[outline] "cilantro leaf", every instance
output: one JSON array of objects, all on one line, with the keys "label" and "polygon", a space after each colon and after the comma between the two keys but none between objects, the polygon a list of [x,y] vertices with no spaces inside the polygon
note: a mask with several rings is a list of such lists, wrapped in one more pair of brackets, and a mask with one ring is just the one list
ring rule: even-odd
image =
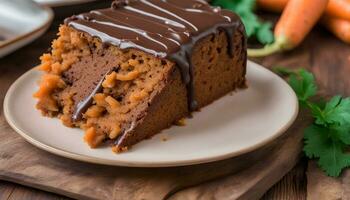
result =
[{"label": "cilantro leaf", "polygon": [[274,67],[273,70],[276,74],[278,74],[282,76],[290,76],[292,74],[296,74],[295,72],[287,68],[278,66],[276,67]]},{"label": "cilantro leaf", "polygon": [[295,72],[285,68],[279,67],[275,67],[274,70],[277,73],[284,76],[289,76],[289,84],[295,92],[301,104],[305,104],[307,100],[311,97],[315,96],[317,92],[317,86],[315,82],[315,78],[314,78],[313,74],[304,69],[301,69]]},{"label": "cilantro leaf", "polygon": [[297,71],[293,71],[283,68],[275,68],[275,72],[289,77],[289,83],[295,92],[298,98],[300,103],[310,110],[315,120],[313,124],[305,130],[304,139],[304,146],[303,150],[309,159],[318,159],[318,165],[330,176],[339,176],[343,168],[350,167],[350,153],[345,153],[350,143],[350,98],[344,98],[340,96],[335,96],[327,102],[322,99],[317,102],[312,101],[309,99],[317,94],[317,86],[313,74],[303,69]]},{"label": "cilantro leaf", "polygon": [[344,99],[340,96],[335,96],[326,104],[324,109],[323,112],[322,119],[318,117],[316,122],[321,123],[335,124],[342,125],[350,124],[350,98],[346,98]]},{"label": "cilantro leaf", "polygon": [[306,155],[310,158],[319,158],[318,165],[330,176],[339,176],[343,168],[350,166],[350,154],[343,153],[345,146],[341,141],[334,140],[330,136],[331,132],[327,128],[317,125],[313,125],[305,130],[304,140],[305,139],[304,151]]},{"label": "cilantro leaf", "polygon": [[322,107],[320,107],[320,104],[311,102],[306,102],[307,106],[310,110],[312,114],[312,115],[316,120],[316,122],[315,123],[320,125],[321,123],[318,122],[318,118],[324,118],[322,117],[323,115],[323,110],[324,106]]},{"label": "cilantro leaf", "polygon": [[314,125],[311,126],[305,129],[304,134],[305,144],[303,149],[307,157],[312,158],[317,158],[321,156],[324,152],[323,151],[322,153],[324,144],[327,143],[328,139],[328,130],[322,127]]},{"label": "cilantro leaf", "polygon": [[297,73],[298,74],[291,74],[290,77],[289,83],[296,93],[298,97],[299,101],[304,101],[304,102],[310,98],[311,97],[315,96],[317,91],[317,87],[315,83],[315,80],[313,74],[309,72],[304,69],[300,69]]},{"label": "cilantro leaf", "polygon": [[257,0],[211,0],[211,4],[215,6],[219,6],[223,8],[228,9],[236,13],[241,17],[242,21],[245,26],[246,32],[248,37],[255,37],[260,43],[265,44],[272,43],[274,39],[274,36],[271,30],[272,26],[272,24],[268,22],[263,22],[255,15],[253,11],[255,6],[255,1]]},{"label": "cilantro leaf", "polygon": [[335,177],[339,176],[343,168],[348,167],[350,166],[350,155],[348,154],[344,154],[343,152],[341,143],[334,141],[329,143],[325,146],[322,148],[326,148],[325,153],[325,154],[321,156],[318,162],[319,166],[330,176]]},{"label": "cilantro leaf", "polygon": [[[288,82],[291,87],[292,87],[298,98],[299,102],[303,107],[307,104],[307,100],[311,97],[315,96],[317,92],[317,86],[316,84],[314,75],[304,69],[301,69],[296,72],[284,68],[278,67],[274,68],[275,72],[284,76],[289,76],[289,80]],[[314,107],[317,105],[308,105]]]},{"label": "cilantro leaf", "polygon": [[350,134],[349,129],[350,131],[350,125],[346,125],[344,126],[331,126],[330,129],[333,134],[333,138],[338,139],[342,142],[347,145],[350,145]]}]

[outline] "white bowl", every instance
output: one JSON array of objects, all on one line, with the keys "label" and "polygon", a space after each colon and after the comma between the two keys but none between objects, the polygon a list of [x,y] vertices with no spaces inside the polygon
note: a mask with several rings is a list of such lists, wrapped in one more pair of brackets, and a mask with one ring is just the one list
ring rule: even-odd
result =
[{"label": "white bowl", "polygon": [[46,5],[52,7],[64,6],[71,5],[79,4],[84,3],[95,1],[97,0],[33,0],[36,2],[42,5]]},{"label": "white bowl", "polygon": [[0,44],[0,58],[31,42],[43,34],[47,29],[50,25],[53,18],[53,13],[51,9],[47,7],[38,5],[31,1],[25,0],[1,0],[0,13],[0,38],[1,36]]}]

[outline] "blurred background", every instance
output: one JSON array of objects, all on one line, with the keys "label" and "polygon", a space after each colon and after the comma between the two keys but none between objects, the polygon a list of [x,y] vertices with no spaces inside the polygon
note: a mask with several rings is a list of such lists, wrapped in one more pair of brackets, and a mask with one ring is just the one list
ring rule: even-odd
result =
[{"label": "blurred background", "polygon": [[[32,42],[45,33],[48,34],[45,38],[45,42],[40,47],[47,48],[50,42],[56,35],[55,33],[60,23],[63,23],[64,18],[94,9],[109,7],[112,0],[0,0],[0,58],[1,58],[28,44]],[[36,57],[40,55],[39,51]]]}]

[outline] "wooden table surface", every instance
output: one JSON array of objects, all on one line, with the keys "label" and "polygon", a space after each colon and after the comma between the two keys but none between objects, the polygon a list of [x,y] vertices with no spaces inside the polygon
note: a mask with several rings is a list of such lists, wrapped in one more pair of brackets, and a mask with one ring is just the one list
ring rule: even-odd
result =
[{"label": "wooden table surface", "polygon": [[[350,91],[348,75],[350,71],[349,60],[350,50],[349,46],[339,41],[321,27],[316,27],[314,31],[310,34],[305,42],[299,47],[291,52],[274,55],[263,59],[255,60],[267,67],[271,67],[276,65],[294,68],[302,67],[307,68],[315,74],[318,82],[323,92],[331,95],[336,94],[349,95]],[[62,20],[57,18],[46,34],[31,44],[19,50],[12,54],[0,59],[0,79],[8,78],[2,76],[4,70],[1,65],[11,66],[15,70],[25,71],[38,64],[38,57],[47,50],[52,40],[56,35],[58,25]],[[300,200],[306,199],[306,188],[307,184],[305,172],[307,168],[307,160],[303,157],[298,164],[278,183],[266,193],[263,199]],[[7,182],[0,180],[0,200],[4,199],[9,200],[18,200],[43,199],[47,200],[68,199],[68,198]],[[10,85],[0,85],[0,93],[5,93]]]}]

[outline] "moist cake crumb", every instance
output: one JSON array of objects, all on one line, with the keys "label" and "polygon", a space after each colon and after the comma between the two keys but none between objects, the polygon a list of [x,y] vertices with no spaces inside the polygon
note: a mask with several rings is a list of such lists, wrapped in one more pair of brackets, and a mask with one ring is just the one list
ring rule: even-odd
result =
[{"label": "moist cake crumb", "polygon": [[162,141],[164,142],[168,141],[168,136],[167,135],[163,135],[161,138]]},{"label": "moist cake crumb", "polygon": [[179,120],[175,122],[175,125],[180,126],[185,126],[186,125],[185,118],[183,118],[179,119]]}]

